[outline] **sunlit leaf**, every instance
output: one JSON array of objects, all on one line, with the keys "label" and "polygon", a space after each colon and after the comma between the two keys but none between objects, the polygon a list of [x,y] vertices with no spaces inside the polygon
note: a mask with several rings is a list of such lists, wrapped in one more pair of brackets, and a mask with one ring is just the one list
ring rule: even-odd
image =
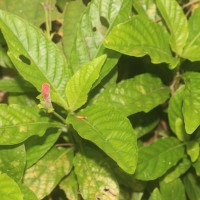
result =
[{"label": "sunlit leaf", "polygon": [[187,153],[190,157],[192,162],[194,162],[198,159],[199,155],[200,147],[199,148],[199,143],[195,141],[189,141],[187,144]]},{"label": "sunlit leaf", "polygon": [[26,185],[22,184],[19,184],[19,186],[23,195],[23,200],[31,200],[29,199],[34,200],[39,200],[33,192],[33,191],[29,189]]},{"label": "sunlit leaf", "polygon": [[169,35],[165,31],[163,27],[142,15],[134,16],[134,17],[126,22],[118,25],[113,28],[104,41],[105,47],[109,48],[124,54],[131,56],[141,57],[145,55],[149,55],[152,63],[160,63],[164,62],[169,63],[173,69],[177,64],[177,59],[172,56],[169,45]]},{"label": "sunlit leaf", "polygon": [[[113,110],[112,108],[104,104],[102,105],[94,105],[90,106],[76,114],[79,115],[77,116],[68,116],[67,122],[71,123],[73,127],[78,133],[82,137],[93,142],[99,147],[114,160],[115,160],[122,169],[128,173],[134,173],[136,167],[137,161],[137,151],[136,136],[128,119],[122,114],[118,111]],[[78,116],[84,117],[81,120]]]},{"label": "sunlit leaf", "polygon": [[160,139],[150,145],[146,147],[142,147],[139,149],[138,162],[138,163],[135,174],[135,178],[141,180],[153,180],[161,176],[166,173],[167,170],[176,165],[179,160],[183,157],[184,153],[184,148],[182,144],[175,138],[171,137],[168,138]]},{"label": "sunlit leaf", "polygon": [[85,148],[84,147],[83,152],[76,154],[74,161],[75,171],[78,180],[80,192],[84,199],[98,199],[113,200],[117,200],[119,195],[119,190],[117,182],[112,172],[108,162],[106,160],[102,154],[94,149],[90,148]]},{"label": "sunlit leaf", "polygon": [[160,192],[158,188],[155,188],[151,194],[150,198],[147,200],[162,200]]},{"label": "sunlit leaf", "polygon": [[51,100],[67,109],[67,104],[65,94],[65,89],[68,78],[70,76],[70,72],[65,60],[64,55],[60,52],[58,47],[54,43],[50,41],[42,34],[40,30],[22,19],[16,16],[0,10],[0,27],[2,31],[8,45],[9,51],[9,55],[12,61],[17,69],[24,78],[31,83],[36,87],[38,91],[41,91],[42,85],[44,83],[49,83],[51,88]]}]

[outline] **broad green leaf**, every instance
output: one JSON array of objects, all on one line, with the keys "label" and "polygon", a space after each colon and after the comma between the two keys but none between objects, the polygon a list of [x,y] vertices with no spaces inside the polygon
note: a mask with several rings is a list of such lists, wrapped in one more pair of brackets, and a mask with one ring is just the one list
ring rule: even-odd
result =
[{"label": "broad green leaf", "polygon": [[168,172],[164,179],[164,182],[167,183],[168,183],[178,178],[182,175],[191,167],[191,163],[189,159],[186,157],[184,158],[183,158],[181,162],[177,164],[179,165],[175,166],[175,168],[172,168],[172,170]]},{"label": "broad green leaf", "polygon": [[157,5],[169,29],[171,34],[170,39],[170,43],[172,50],[178,54],[179,55],[181,55],[187,39],[188,38],[188,34],[187,19],[182,9],[176,0],[156,0]]},{"label": "broad green leaf", "polygon": [[62,179],[62,181],[59,185],[59,186],[65,193],[68,199],[73,200],[78,200],[78,193],[79,195],[78,187],[78,183],[76,179],[75,173],[72,171],[66,178],[65,177],[63,181]]},{"label": "broad green leaf", "polygon": [[199,183],[200,179],[194,175],[190,173],[189,173],[185,175],[183,179],[184,184],[187,195],[190,200],[199,200],[200,194],[200,190]]},{"label": "broad green leaf", "polygon": [[103,105],[95,105],[89,106],[85,109],[79,112],[78,115],[86,117],[84,119],[80,119],[75,116],[68,116],[67,122],[72,124],[73,128],[77,131],[79,135],[85,139],[89,140],[96,144],[99,147],[115,161],[122,169],[128,173],[134,173],[136,167],[137,159],[137,149],[136,136],[128,119],[122,114],[118,111],[113,110],[113,109],[105,104]]},{"label": "broad green leaf", "polygon": [[9,51],[9,55],[12,61],[19,72],[25,79],[31,83],[40,91],[43,83],[49,83],[51,88],[51,99],[56,103],[62,106],[67,109],[68,108],[65,95],[65,89],[68,78],[70,76],[70,72],[65,60],[64,55],[60,52],[58,47],[52,42],[48,40],[40,30],[22,19],[16,16],[0,10],[0,27],[2,31],[8,45]]},{"label": "broad green leaf", "polygon": [[184,83],[185,81],[185,86],[183,99],[183,107],[182,109],[185,123],[185,127],[186,131],[188,134],[192,134],[197,128],[200,124],[200,92],[199,88],[200,82],[200,73],[196,72],[188,72],[183,75]]},{"label": "broad green leaf", "polygon": [[33,191],[29,189],[26,185],[22,184],[19,184],[19,186],[23,195],[23,200],[39,200],[33,192]]},{"label": "broad green leaf", "polygon": [[36,107],[25,106],[17,105],[11,105],[9,106],[5,104],[0,104],[0,111],[1,109],[0,116],[0,144],[3,145],[7,145],[16,144],[21,142],[25,140],[29,137],[33,135],[37,135],[42,136],[45,132],[47,128],[52,127],[60,127],[61,125],[60,123],[51,120],[43,114],[40,114],[41,111]]},{"label": "broad green leaf", "polygon": [[67,103],[68,101],[69,109],[72,111],[76,110],[86,103],[88,95],[89,92],[92,87],[93,84],[99,76],[100,71],[106,59],[106,55],[104,55],[97,58],[96,58],[78,70],[70,79],[67,84],[66,91]]},{"label": "broad green leaf", "polygon": [[160,192],[158,188],[155,188],[151,194],[150,198],[147,200],[162,200]]},{"label": "broad green leaf", "polygon": [[187,146],[187,153],[190,157],[192,162],[194,162],[198,159],[199,155],[200,147],[199,148],[199,143],[195,141],[189,141],[186,146]]},{"label": "broad green leaf", "polygon": [[172,130],[176,135],[180,141],[184,141],[188,139],[188,136],[186,132],[184,122],[182,110],[183,104],[183,98],[185,86],[181,86],[173,95],[170,99],[168,110],[168,116],[170,127]]},{"label": "broad green leaf", "polygon": [[184,149],[183,144],[182,144],[176,139],[172,137],[167,137],[169,138],[160,139],[150,145],[146,147],[139,148],[138,163],[135,174],[135,178],[141,180],[153,180],[161,176],[166,173],[167,170],[176,165],[179,160],[183,157],[184,153]]},{"label": "broad green leaf", "polygon": [[67,149],[67,150],[63,148],[58,149],[56,148],[52,148],[42,159],[30,168],[25,171],[24,182],[37,196],[40,199],[44,198],[47,195],[54,189],[61,179],[62,178],[69,173],[72,167],[73,152],[72,149]]},{"label": "broad green leaf", "polygon": [[34,92],[34,88],[27,82],[23,80],[15,78],[16,79],[9,79],[5,78],[7,79],[1,79],[0,82],[0,91],[10,92],[19,93],[30,92]]},{"label": "broad green leaf", "polygon": [[80,18],[82,14],[86,7],[83,2],[82,0],[75,0],[77,1],[72,1],[68,2],[64,11],[64,15],[63,30],[63,44],[65,53],[67,57],[69,57],[74,41],[74,39],[76,35],[77,27],[79,24]]},{"label": "broad green leaf", "polygon": [[23,200],[23,196],[21,192],[19,187],[14,180],[10,178],[7,174],[1,174],[0,172],[0,190],[1,200]]},{"label": "broad green leaf", "polygon": [[34,164],[47,153],[47,152],[53,145],[57,140],[61,132],[60,130],[50,129],[51,130],[47,130],[47,132],[41,137],[37,136],[33,136],[29,138],[25,141],[26,155],[26,168],[28,168],[32,166]]},{"label": "broad green leaf", "polygon": [[172,182],[168,183],[162,182],[160,183],[160,187],[161,199],[164,200],[170,200],[174,199],[179,200],[186,200],[185,189],[183,184],[181,180],[179,179],[177,179]]},{"label": "broad green leaf", "polygon": [[0,146],[0,172],[5,173],[14,179],[15,181],[20,182],[22,181],[22,178],[23,176],[26,163],[26,155],[25,148],[23,144],[19,144],[21,145],[5,146]]},{"label": "broad green leaf", "polygon": [[74,161],[75,171],[75,173],[77,177],[79,185],[79,189],[83,199],[98,199],[113,200],[117,200],[119,196],[119,191],[118,184],[113,175],[109,164],[106,160],[104,156],[99,152],[94,149],[88,147],[83,149],[83,152],[76,154]]},{"label": "broad green leaf", "polygon": [[[32,95],[32,97],[29,95],[25,93],[26,94],[14,93],[10,93],[8,97],[8,102],[9,106],[11,104],[17,104],[23,106],[29,106],[36,107],[38,102],[36,104],[36,100]],[[33,94],[32,92],[31,94]]]},{"label": "broad green leaf", "polygon": [[75,73],[81,66],[87,63],[91,60],[101,55],[105,54],[109,55],[102,69],[98,82],[104,78],[116,64],[119,58],[120,54],[106,49],[103,45],[103,40],[113,27],[115,25],[128,19],[130,15],[131,11],[132,4],[132,0],[92,0],[87,6],[76,29],[77,31],[72,50],[70,58],[70,65]]},{"label": "broad green leaf", "polygon": [[141,111],[148,112],[160,104],[164,103],[169,97],[170,90],[169,87],[164,86],[159,78],[153,76],[149,74],[142,74],[130,79],[124,80],[117,84],[103,91],[99,96],[96,103],[99,104],[99,103],[104,104],[108,104],[110,103],[114,109],[121,110],[122,108],[122,113],[127,116]]},{"label": "broad green leaf", "polygon": [[137,133],[137,138],[139,138],[147,134],[153,130],[159,123],[160,119],[160,112],[156,109],[153,110],[147,113],[141,112],[135,114],[130,116],[129,118],[131,122],[134,129],[135,133]]},{"label": "broad green leaf", "polygon": [[113,28],[104,41],[105,47],[109,48],[124,54],[131,56],[141,57],[148,54],[151,58],[151,62],[155,64],[165,62],[170,64],[171,68],[174,68],[177,64],[177,59],[172,56],[170,49],[168,39],[169,41],[169,35],[165,31],[163,27],[142,15],[138,15],[124,23],[118,25]]},{"label": "broad green leaf", "polygon": [[193,162],[193,166],[195,169],[197,176],[200,176],[200,155],[197,160],[196,160],[194,164]]},{"label": "broad green leaf", "polygon": [[[45,13],[42,3],[46,1],[42,0],[35,0],[30,2],[29,0],[22,0],[24,1],[18,0],[7,0],[3,1],[0,1],[0,8],[7,11],[15,14],[19,16],[24,18],[32,23],[33,23],[39,27],[44,21],[45,23]],[[52,3],[51,8],[52,12],[51,13],[52,20],[57,18],[59,14],[59,13],[54,5],[55,5],[56,0],[51,0]]]},{"label": "broad green leaf", "polygon": [[183,52],[182,57],[188,59],[192,61],[199,61],[200,59],[199,50],[200,52],[200,25],[199,21],[200,17],[200,8],[197,8],[193,13],[189,20],[188,26],[189,32],[189,36],[185,47]]}]

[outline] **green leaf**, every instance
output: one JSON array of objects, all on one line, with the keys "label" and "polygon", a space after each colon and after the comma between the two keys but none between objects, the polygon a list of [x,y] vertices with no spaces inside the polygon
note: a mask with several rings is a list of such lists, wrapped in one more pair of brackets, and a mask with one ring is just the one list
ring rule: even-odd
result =
[{"label": "green leaf", "polygon": [[106,54],[108,55],[107,60],[104,65],[101,72],[100,77],[98,82],[104,78],[116,64],[119,58],[120,54],[109,50],[106,50],[103,45],[103,40],[113,27],[115,25],[129,18],[131,12],[132,2],[131,0],[100,0],[94,0],[89,3],[82,16],[78,26],[77,27],[77,31],[75,39],[70,58],[70,65],[75,73],[81,66],[87,63],[91,60],[101,55]]},{"label": "green leaf", "polygon": [[186,132],[185,127],[183,115],[182,111],[184,96],[184,91],[185,87],[183,86],[181,86],[173,95],[170,99],[168,110],[168,116],[170,127],[172,130],[176,135],[180,141],[186,141],[188,138],[188,136]]},{"label": "green leaf", "polygon": [[59,185],[59,186],[65,193],[68,199],[73,200],[78,200],[78,196],[79,192],[78,189],[78,185],[75,174],[73,171],[63,180],[62,181]]},{"label": "green leaf", "polygon": [[8,78],[0,80],[0,91],[10,92],[19,93],[30,92],[34,92],[34,88],[27,82],[21,79],[16,78],[14,79],[6,79]]},{"label": "green leaf", "polygon": [[165,31],[163,27],[142,15],[138,15],[133,17],[133,18],[126,22],[115,26],[109,34],[104,41],[105,47],[109,48],[124,54],[131,56],[141,57],[148,54],[151,58],[151,62],[156,64],[164,62],[169,63],[173,69],[177,64],[177,59],[172,56],[170,49],[168,39],[169,41],[169,36]]},{"label": "green leaf", "polygon": [[38,200],[38,199],[35,194],[34,194],[32,190],[30,190],[27,186],[23,184],[19,184],[19,186],[23,195],[23,200]]},{"label": "green leaf", "polygon": [[90,106],[83,110],[77,114],[86,118],[84,119],[80,119],[74,116],[68,116],[67,122],[72,124],[74,129],[78,132],[79,135],[85,139],[89,140],[96,144],[99,147],[114,160],[115,160],[122,169],[128,173],[134,173],[136,167],[137,159],[137,149],[136,136],[128,119],[124,115],[119,112],[114,110],[110,107],[105,105],[94,105]]},{"label": "green leaf", "polygon": [[185,46],[188,35],[187,19],[182,9],[176,0],[156,0],[157,5],[169,29],[171,34],[170,39],[170,44],[173,51],[180,55],[182,54],[183,48]]},{"label": "green leaf", "polygon": [[153,180],[161,176],[166,173],[167,170],[176,165],[177,162],[183,157],[184,153],[184,149],[182,144],[176,139],[172,137],[161,139],[160,139],[150,145],[146,147],[139,148],[138,163],[135,174],[135,178],[141,180]]},{"label": "green leaf", "polygon": [[185,156],[179,164],[178,162],[178,165],[173,168],[172,169],[165,177],[164,180],[165,183],[169,183],[169,182],[173,181],[178,178],[182,175],[191,167],[191,163],[189,159],[186,157]]},{"label": "green leaf", "polygon": [[63,177],[69,173],[72,167],[73,152],[72,149],[68,149],[60,148],[61,149],[52,148],[42,159],[30,168],[25,171],[24,182],[37,196],[40,199],[44,198],[47,195],[51,192]]},{"label": "green leaf", "polygon": [[194,175],[190,173],[188,173],[183,179],[184,184],[187,195],[190,200],[199,200],[200,194],[200,190],[199,183],[200,179]]},{"label": "green leaf", "polygon": [[74,41],[76,35],[77,27],[79,24],[80,18],[82,14],[86,7],[83,2],[82,0],[77,0],[75,1],[71,1],[67,3],[64,13],[63,33],[63,41],[65,54],[69,57]]},{"label": "green leaf", "polygon": [[193,162],[193,166],[196,172],[197,176],[200,176],[200,155],[197,160],[196,160],[194,164]]},{"label": "green leaf", "polygon": [[47,130],[47,132],[41,137],[37,136],[33,136],[29,138],[29,139],[25,141],[26,153],[26,159],[27,163],[26,164],[26,168],[28,168],[30,167],[37,162],[40,158],[44,156],[47,152],[53,145],[57,140],[61,132],[60,130],[50,129],[51,130]]},{"label": "green leaf", "polygon": [[185,84],[184,94],[183,98],[184,98],[183,104],[183,108],[182,109],[185,123],[185,127],[186,131],[188,134],[192,134],[197,128],[200,124],[200,92],[199,88],[200,82],[200,73],[194,72],[188,72],[183,75],[183,77]]},{"label": "green leaf", "polygon": [[181,180],[179,179],[178,179],[174,180],[175,181],[169,183],[161,182],[160,187],[161,199],[164,200],[170,200],[174,199],[179,200],[186,200],[185,189],[183,184]]},{"label": "green leaf", "polygon": [[98,98],[96,103],[107,104],[111,104],[113,108],[117,110],[121,110],[122,108],[122,113],[127,116],[141,111],[148,112],[160,104],[164,103],[169,97],[170,90],[169,87],[164,86],[159,78],[153,76],[149,74],[142,74],[130,79],[124,80],[119,83],[108,88],[101,93]]},{"label": "green leaf", "polygon": [[187,153],[190,157],[192,162],[194,162],[198,159],[199,155],[200,147],[199,148],[199,143],[195,141],[189,141],[187,144]]},{"label": "green leaf", "polygon": [[69,107],[70,110],[72,111],[76,110],[86,103],[88,95],[89,92],[92,87],[93,84],[99,76],[100,70],[106,59],[106,55],[104,55],[97,58],[96,58],[78,70],[70,79],[67,84],[66,91],[67,100]]},{"label": "green leaf", "polygon": [[0,10],[0,27],[2,31],[8,45],[9,51],[9,55],[12,61],[17,69],[24,78],[31,83],[36,87],[38,91],[41,91],[42,85],[44,83],[49,83],[51,88],[51,99],[56,103],[62,106],[67,109],[68,108],[65,95],[65,89],[68,78],[70,74],[69,68],[67,67],[65,59],[63,54],[59,50],[57,46],[52,42],[47,39],[41,31],[32,25],[20,18],[16,16]]},{"label": "green leaf", "polygon": [[14,93],[10,93],[8,97],[8,103],[9,105],[13,104],[17,104],[23,106],[29,106],[36,107],[37,105],[36,101],[35,101],[36,99],[27,94],[22,94],[16,93],[18,94]]},{"label": "green leaf", "polygon": [[5,104],[0,104],[0,126],[1,124],[0,131],[0,144],[3,145],[7,145],[16,144],[21,142],[25,140],[29,137],[33,135],[37,135],[42,136],[45,132],[47,128],[52,127],[58,127],[62,126],[58,122],[50,120],[49,118],[45,116],[40,114],[41,111],[36,107],[23,106],[19,105],[11,105],[9,106]]},{"label": "green leaf", "polygon": [[75,173],[77,177],[79,185],[79,189],[83,199],[100,199],[113,200],[117,200],[119,195],[119,190],[117,182],[114,176],[113,175],[109,164],[101,153],[92,148],[87,147],[83,149],[83,152],[76,154],[74,161],[75,171]]},{"label": "green leaf", "polygon": [[150,198],[147,200],[162,200],[160,192],[158,188],[155,188],[151,194]]},{"label": "green leaf", "polygon": [[199,53],[198,53],[200,50],[200,26],[199,22],[200,16],[200,8],[196,8],[191,17],[190,16],[188,26],[189,32],[189,36],[185,47],[183,52],[182,57],[188,59],[192,61],[199,61],[200,59]]},{"label": "green leaf", "polygon": [[0,172],[5,173],[14,179],[15,181],[20,182],[22,181],[22,178],[23,176],[26,163],[26,155],[25,148],[23,144],[19,144],[21,145],[5,146],[0,146]]},{"label": "green leaf", "polygon": [[18,185],[17,186],[16,182],[7,175],[5,174],[1,174],[0,172],[0,188],[1,200],[23,200],[23,196]]}]

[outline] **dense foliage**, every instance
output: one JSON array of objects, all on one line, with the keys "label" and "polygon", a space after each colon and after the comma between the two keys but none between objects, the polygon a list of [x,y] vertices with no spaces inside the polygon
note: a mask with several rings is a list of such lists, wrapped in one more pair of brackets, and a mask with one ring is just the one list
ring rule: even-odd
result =
[{"label": "dense foliage", "polygon": [[1,0],[0,5],[0,70],[1,74],[0,87],[0,172],[0,200],[35,200],[39,199],[50,200],[78,199],[93,200],[198,200],[200,195],[200,127],[200,7],[200,1],[152,0],[93,0],[89,1],[75,0],[36,0],[32,1],[8,0]]}]

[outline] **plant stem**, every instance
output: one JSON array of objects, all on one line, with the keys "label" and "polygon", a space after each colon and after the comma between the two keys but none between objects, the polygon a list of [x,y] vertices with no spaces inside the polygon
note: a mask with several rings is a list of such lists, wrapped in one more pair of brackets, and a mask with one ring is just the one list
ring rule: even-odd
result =
[{"label": "plant stem", "polygon": [[192,1],[187,3],[182,6],[183,9],[192,5],[193,4],[200,2],[200,0],[194,0]]},{"label": "plant stem", "polygon": [[65,122],[67,121],[60,115],[56,112],[54,111],[50,112],[59,119],[66,125],[69,125]]}]

